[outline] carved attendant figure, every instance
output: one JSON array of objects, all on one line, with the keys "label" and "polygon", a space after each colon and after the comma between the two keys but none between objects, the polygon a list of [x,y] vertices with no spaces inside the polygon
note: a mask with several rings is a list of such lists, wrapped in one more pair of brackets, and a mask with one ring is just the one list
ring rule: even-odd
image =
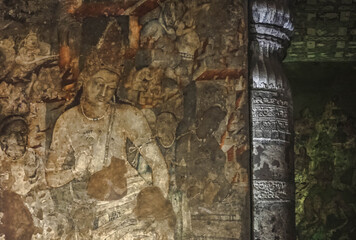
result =
[{"label": "carved attendant figure", "polygon": [[16,82],[22,80],[28,81],[27,76],[28,74],[32,75],[32,72],[35,68],[48,61],[57,59],[58,55],[50,55],[50,46],[48,43],[40,42],[36,33],[30,32],[20,45],[23,45],[18,49],[18,54],[15,59],[15,65],[11,75],[12,80]]},{"label": "carved attendant figure", "polygon": [[41,160],[35,156],[33,149],[27,149],[27,135],[29,130],[26,122],[24,118],[20,116],[8,116],[0,123],[0,145],[2,150],[0,153],[0,188],[10,190],[20,195],[24,196],[34,188],[44,184],[44,178],[43,165]]},{"label": "carved attendant figure", "polygon": [[28,127],[25,119],[20,116],[8,116],[0,123],[0,147],[1,145],[0,155],[0,239],[19,239],[31,239],[32,235],[35,231],[34,223],[30,211],[24,203],[28,204],[26,197],[31,190],[42,183],[41,178],[43,172],[39,161],[35,157],[33,152],[27,150],[27,141]]},{"label": "carved attendant figure", "polygon": [[[126,140],[130,139],[138,149],[152,170],[152,183],[162,191],[164,197],[168,196],[169,178],[167,166],[161,153],[153,138],[148,124],[142,112],[134,107],[124,104],[113,104],[111,100],[116,90],[118,82],[118,74],[112,69],[101,69],[83,81],[83,94],[79,105],[63,113],[57,121],[54,129],[52,142],[46,170],[46,178],[49,185],[62,193],[55,196],[62,196],[72,203],[72,209],[68,210],[68,206],[63,206],[56,197],[59,208],[63,207],[69,219],[73,219],[75,231],[71,230],[79,238],[88,239],[89,236],[106,237],[105,239],[132,239],[131,233],[143,228],[133,215],[136,197],[140,190],[151,185],[141,177],[136,169],[127,161],[126,152]],[[140,235],[140,239],[146,239],[144,235]]]}]

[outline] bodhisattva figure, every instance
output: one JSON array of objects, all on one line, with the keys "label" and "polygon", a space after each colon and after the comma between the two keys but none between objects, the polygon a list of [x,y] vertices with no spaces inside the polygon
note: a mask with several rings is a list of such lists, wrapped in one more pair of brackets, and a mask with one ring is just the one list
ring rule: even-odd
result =
[{"label": "bodhisattva figure", "polygon": [[[68,220],[67,237],[75,239],[173,239],[172,229],[174,228],[175,219],[171,204],[167,199],[169,184],[169,177],[166,163],[153,137],[148,124],[142,112],[132,106],[124,104],[116,104],[111,101],[115,93],[120,75],[114,69],[102,68],[91,76],[83,77],[83,93],[79,105],[63,113],[56,122],[46,169],[46,178],[49,186],[53,187],[52,196],[57,205],[58,210],[67,215]],[[127,138],[135,145],[151,169],[152,173],[152,184],[143,179],[137,169],[128,162],[126,154],[126,144]],[[154,231],[146,231],[154,226]],[[160,202],[155,201],[160,198]]]}]

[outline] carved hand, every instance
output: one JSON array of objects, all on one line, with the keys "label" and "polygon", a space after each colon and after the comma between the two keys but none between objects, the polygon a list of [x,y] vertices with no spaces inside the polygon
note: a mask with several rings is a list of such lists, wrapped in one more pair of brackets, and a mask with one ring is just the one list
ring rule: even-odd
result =
[{"label": "carved hand", "polygon": [[82,146],[75,150],[76,151],[75,158],[75,164],[72,170],[73,174],[74,174],[75,178],[80,178],[84,176],[87,172],[88,167],[92,157],[91,152],[91,148],[87,146]]},{"label": "carved hand", "polygon": [[88,162],[87,157],[86,155],[80,155],[76,160],[76,162],[74,168],[72,170],[73,173],[75,178],[82,178],[85,174],[87,171]]}]

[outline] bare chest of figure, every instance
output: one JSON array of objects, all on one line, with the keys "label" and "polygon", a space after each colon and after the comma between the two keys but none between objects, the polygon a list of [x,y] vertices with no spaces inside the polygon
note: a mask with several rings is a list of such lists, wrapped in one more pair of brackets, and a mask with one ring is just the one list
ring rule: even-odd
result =
[{"label": "bare chest of figure", "polygon": [[[86,155],[89,172],[92,174],[103,169],[103,168],[111,164],[111,158],[114,157],[126,160],[126,138],[125,130],[120,128],[120,124],[115,124],[109,129],[109,116],[98,121],[92,121],[84,118],[79,114],[76,119],[80,121],[71,124],[69,128],[73,128],[69,131],[70,137],[69,135],[70,142],[75,158],[79,158],[82,154]],[[119,122],[119,119],[115,120]]]}]

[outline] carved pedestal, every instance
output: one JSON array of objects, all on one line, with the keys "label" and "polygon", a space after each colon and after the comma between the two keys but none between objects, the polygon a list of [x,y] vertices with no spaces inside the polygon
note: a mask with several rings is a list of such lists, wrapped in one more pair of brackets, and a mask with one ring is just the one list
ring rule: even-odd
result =
[{"label": "carved pedestal", "polygon": [[294,179],[292,123],[292,104],[291,93],[287,79],[283,72],[281,62],[284,57],[293,28],[289,11],[289,0],[255,0],[250,3],[251,18],[250,33],[251,45],[250,73],[251,87],[250,96],[251,100],[252,134],[252,171],[253,233],[254,239],[281,239],[286,240],[295,239],[294,226]]}]

